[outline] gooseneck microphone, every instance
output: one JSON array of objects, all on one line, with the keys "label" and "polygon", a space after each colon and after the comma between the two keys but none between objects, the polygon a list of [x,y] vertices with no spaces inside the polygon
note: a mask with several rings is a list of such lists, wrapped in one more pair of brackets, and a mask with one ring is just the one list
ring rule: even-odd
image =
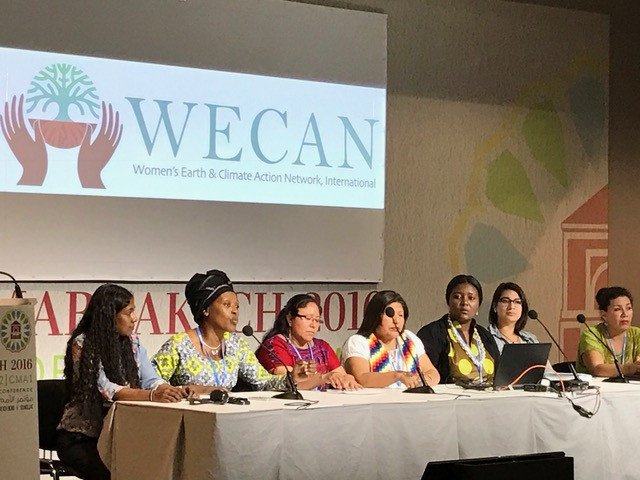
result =
[{"label": "gooseneck microphone", "polygon": [[[428,384],[425,379],[424,375],[419,365],[418,359],[412,353],[412,357],[414,361],[416,366],[416,370],[423,385],[419,387],[408,388],[404,390],[404,393],[415,393],[428,394],[435,393],[433,389]],[[395,319],[395,311],[392,306],[388,306],[384,311],[385,315],[391,318],[397,330],[397,323]],[[399,337],[404,345],[407,349],[405,341],[400,332],[399,333]]]},{"label": "gooseneck microphone", "polygon": [[587,381],[580,380],[573,364],[573,362],[570,362],[566,354],[561,347],[544,323],[540,320],[538,314],[536,310],[529,310],[527,314],[528,318],[532,320],[537,320],[546,332],[549,337],[553,342],[556,346],[568,364],[571,373],[573,374],[576,388],[581,390],[589,386]]},{"label": "gooseneck microphone", "polygon": [[585,315],[581,314],[576,315],[576,319],[579,323],[584,324],[587,328],[593,335],[611,354],[613,358],[616,369],[618,373],[618,377],[610,377],[603,380],[603,382],[620,383],[629,383],[623,373],[619,362],[615,353],[611,347],[598,336],[596,332],[592,329],[588,323],[587,323]]},{"label": "gooseneck microphone", "polygon": [[22,290],[21,289],[16,279],[10,274],[6,272],[0,271],[0,274],[8,277],[13,281],[14,285],[15,298],[23,298]]},{"label": "gooseneck microphone", "polygon": [[303,396],[298,390],[293,378],[292,374],[284,363],[271,348],[267,346],[255,336],[253,328],[249,325],[247,325],[242,328],[242,333],[246,336],[254,338],[258,343],[260,348],[265,348],[269,354],[276,362],[285,367],[285,373],[289,386],[290,390],[276,395],[273,398],[289,400],[304,400]]}]

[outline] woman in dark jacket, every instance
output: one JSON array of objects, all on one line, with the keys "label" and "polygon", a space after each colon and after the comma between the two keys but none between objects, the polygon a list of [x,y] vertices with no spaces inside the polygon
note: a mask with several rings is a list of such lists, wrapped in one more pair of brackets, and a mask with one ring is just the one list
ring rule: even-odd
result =
[{"label": "woman in dark jacket", "polygon": [[439,372],[442,383],[450,383],[458,381],[480,383],[493,380],[495,362],[499,357],[499,352],[495,342],[488,330],[477,324],[474,318],[482,301],[482,287],[475,277],[468,275],[458,275],[449,282],[446,289],[446,299],[450,312],[438,320],[422,327],[417,334],[422,341],[428,356]]}]

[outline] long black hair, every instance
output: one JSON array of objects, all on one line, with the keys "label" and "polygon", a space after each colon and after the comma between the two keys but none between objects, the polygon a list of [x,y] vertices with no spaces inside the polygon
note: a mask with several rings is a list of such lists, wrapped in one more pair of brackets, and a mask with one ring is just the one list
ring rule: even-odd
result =
[{"label": "long black hair", "polygon": [[[133,298],[133,294],[123,287],[112,284],[104,284],[96,289],[90,300],[82,317],[67,343],[64,372],[69,400],[80,402],[91,419],[99,415],[103,399],[97,387],[98,370],[101,364],[108,379],[116,384],[127,385],[133,388],[139,388],[140,384],[138,368],[133,353],[131,339],[127,336],[121,336],[116,330],[116,315],[129,304]],[[74,349],[76,339],[79,335],[84,335],[80,357],[74,360]]]},{"label": "long black hair", "polygon": [[497,305],[504,291],[511,290],[517,293],[522,302],[522,310],[520,318],[517,321],[514,327],[514,332],[516,335],[525,328],[528,319],[527,315],[529,310],[528,302],[525,294],[522,288],[518,284],[511,282],[500,283],[496,289],[493,296],[491,306],[489,313],[489,323],[497,327],[498,327],[498,321],[496,309],[497,309]]},{"label": "long black hair", "polygon": [[391,290],[383,290],[375,294],[370,300],[366,307],[363,321],[357,333],[365,337],[369,337],[376,329],[380,325],[385,308],[392,303],[398,302],[402,305],[405,319],[401,333],[404,331],[409,315],[408,307],[405,301],[399,293]]},{"label": "long black hair", "polygon": [[320,314],[322,313],[322,309],[316,297],[309,294],[297,294],[290,298],[285,306],[278,314],[271,329],[264,335],[263,340],[264,341],[276,335],[281,334],[286,337],[289,336],[290,330],[289,322],[287,317],[291,318],[295,318],[298,314],[299,309],[306,307],[310,303],[317,304]]}]

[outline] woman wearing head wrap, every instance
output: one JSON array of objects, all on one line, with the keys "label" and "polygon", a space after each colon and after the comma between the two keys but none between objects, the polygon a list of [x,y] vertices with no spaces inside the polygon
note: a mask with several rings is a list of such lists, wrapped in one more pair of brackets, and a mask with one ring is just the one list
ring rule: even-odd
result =
[{"label": "woman wearing head wrap", "polygon": [[[173,385],[188,385],[197,393],[208,393],[217,388],[232,389],[240,378],[257,390],[275,390],[288,388],[285,375],[272,375],[261,366],[246,340],[235,332],[238,321],[239,305],[232,283],[224,272],[217,270],[211,270],[204,274],[196,273],[186,285],[185,294],[197,327],[173,336],[164,344],[153,358],[152,362],[160,376]],[[313,388],[317,383],[307,385],[312,379],[308,378],[300,381],[299,388]],[[298,374],[294,370],[294,378]]]}]

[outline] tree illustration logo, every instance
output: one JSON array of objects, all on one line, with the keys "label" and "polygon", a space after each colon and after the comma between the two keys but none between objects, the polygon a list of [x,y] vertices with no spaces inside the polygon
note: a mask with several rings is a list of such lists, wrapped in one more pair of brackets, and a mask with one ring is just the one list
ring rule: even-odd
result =
[{"label": "tree illustration logo", "polygon": [[[98,102],[99,98],[96,92],[96,88],[88,75],[78,68],[69,64],[58,63],[47,66],[35,76],[27,93],[26,99],[27,113],[32,113],[40,104],[42,112],[46,112],[53,106],[57,106],[58,110],[57,115],[54,120],[40,120],[40,126],[46,143],[56,148],[71,148],[79,146],[88,126],[92,133],[96,124],[77,122],[71,121],[70,108],[75,107],[83,116],[88,113],[94,118],[98,119],[100,106]],[[39,120],[34,119],[29,119],[32,126]]]},{"label": "tree illustration logo", "polygon": [[[14,96],[4,105],[4,115],[0,117],[0,125],[4,137],[17,160],[23,168],[23,173],[17,185],[42,186],[48,170],[47,146],[62,149],[79,148],[77,173],[81,184],[84,188],[105,188],[100,174],[111,158],[121,139],[122,129],[118,112],[109,104],[100,101],[95,85],[88,75],[76,66],[64,63],[53,63],[40,70],[33,79],[25,95]],[[28,122],[34,134],[26,126],[24,110],[26,102],[27,114],[47,114],[55,110],[55,119],[29,117]],[[77,117],[100,120],[100,127],[96,133],[97,123],[72,120],[72,114]]]}]

